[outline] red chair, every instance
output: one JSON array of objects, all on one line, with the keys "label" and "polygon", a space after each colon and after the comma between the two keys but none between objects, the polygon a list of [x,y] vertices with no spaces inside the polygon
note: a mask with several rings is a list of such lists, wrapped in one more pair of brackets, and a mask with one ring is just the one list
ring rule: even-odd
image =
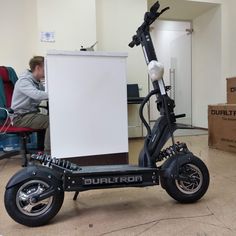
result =
[{"label": "red chair", "polygon": [[[0,160],[6,158],[8,158],[15,155],[21,154],[23,158],[23,162],[22,166],[27,166],[28,162],[27,155],[29,152],[27,148],[27,144],[29,137],[31,133],[41,131],[30,128],[22,127],[15,127],[12,122],[13,118],[13,111],[10,110],[12,97],[14,88],[14,85],[17,79],[17,77],[13,69],[11,68],[0,66],[0,122],[1,120],[0,129],[0,135],[11,134],[16,134],[20,139],[21,147],[19,151],[11,151],[4,153],[0,156]],[[9,76],[10,72],[15,74],[13,75],[15,75],[13,79]]]}]

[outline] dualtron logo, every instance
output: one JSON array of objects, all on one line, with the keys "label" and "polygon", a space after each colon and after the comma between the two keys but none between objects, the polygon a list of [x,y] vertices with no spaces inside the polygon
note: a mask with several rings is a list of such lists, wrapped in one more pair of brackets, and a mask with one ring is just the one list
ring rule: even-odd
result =
[{"label": "dualtron logo", "polygon": [[141,175],[133,176],[125,176],[109,177],[85,178],[83,180],[83,185],[102,185],[106,184],[106,185],[110,184],[125,183],[141,183],[143,179]]},{"label": "dualtron logo", "polygon": [[236,110],[211,110],[211,115],[228,116],[236,116]]}]

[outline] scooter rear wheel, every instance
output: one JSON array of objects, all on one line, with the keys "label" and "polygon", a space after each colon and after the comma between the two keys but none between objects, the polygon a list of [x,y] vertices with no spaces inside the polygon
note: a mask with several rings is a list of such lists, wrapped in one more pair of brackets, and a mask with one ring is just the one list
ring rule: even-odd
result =
[{"label": "scooter rear wheel", "polygon": [[180,166],[179,169],[179,177],[181,178],[169,178],[166,180],[165,189],[168,194],[177,201],[183,203],[191,203],[195,202],[201,198],[206,192],[208,188],[210,179],[208,170],[205,164],[198,158],[196,157],[192,158],[192,159],[190,163],[186,163]]},{"label": "scooter rear wheel", "polygon": [[21,224],[32,227],[39,226],[43,225],[47,223],[57,214],[61,207],[63,203],[64,199],[64,192],[62,191],[55,194],[41,201],[35,203],[32,198],[38,194],[41,194],[51,187],[50,185],[51,183],[45,179],[37,178],[35,179],[28,179],[23,182],[12,187],[6,190],[4,199],[5,203],[5,207],[8,213],[12,218],[12,219]]}]

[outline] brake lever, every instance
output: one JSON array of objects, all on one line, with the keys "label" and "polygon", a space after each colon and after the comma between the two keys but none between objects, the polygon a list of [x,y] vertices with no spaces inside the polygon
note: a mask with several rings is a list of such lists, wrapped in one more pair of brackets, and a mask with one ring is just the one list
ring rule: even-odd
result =
[{"label": "brake lever", "polygon": [[170,7],[167,7],[163,9],[158,13],[158,17],[159,16],[165,12],[166,11],[170,9]]},{"label": "brake lever", "polygon": [[152,12],[154,11],[146,12],[146,13],[144,17],[144,22],[148,22],[146,23],[150,26],[156,19],[166,11],[170,9],[170,7],[167,7],[163,9],[159,12]]}]

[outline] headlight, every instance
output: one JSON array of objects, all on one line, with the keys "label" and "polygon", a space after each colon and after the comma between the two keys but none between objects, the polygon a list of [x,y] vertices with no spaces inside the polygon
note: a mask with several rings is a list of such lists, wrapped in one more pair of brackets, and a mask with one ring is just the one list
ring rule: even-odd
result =
[{"label": "headlight", "polygon": [[159,61],[152,60],[148,65],[148,73],[150,77],[153,82],[157,80],[159,80],[163,78],[164,71],[164,67],[162,63],[158,62]]}]

